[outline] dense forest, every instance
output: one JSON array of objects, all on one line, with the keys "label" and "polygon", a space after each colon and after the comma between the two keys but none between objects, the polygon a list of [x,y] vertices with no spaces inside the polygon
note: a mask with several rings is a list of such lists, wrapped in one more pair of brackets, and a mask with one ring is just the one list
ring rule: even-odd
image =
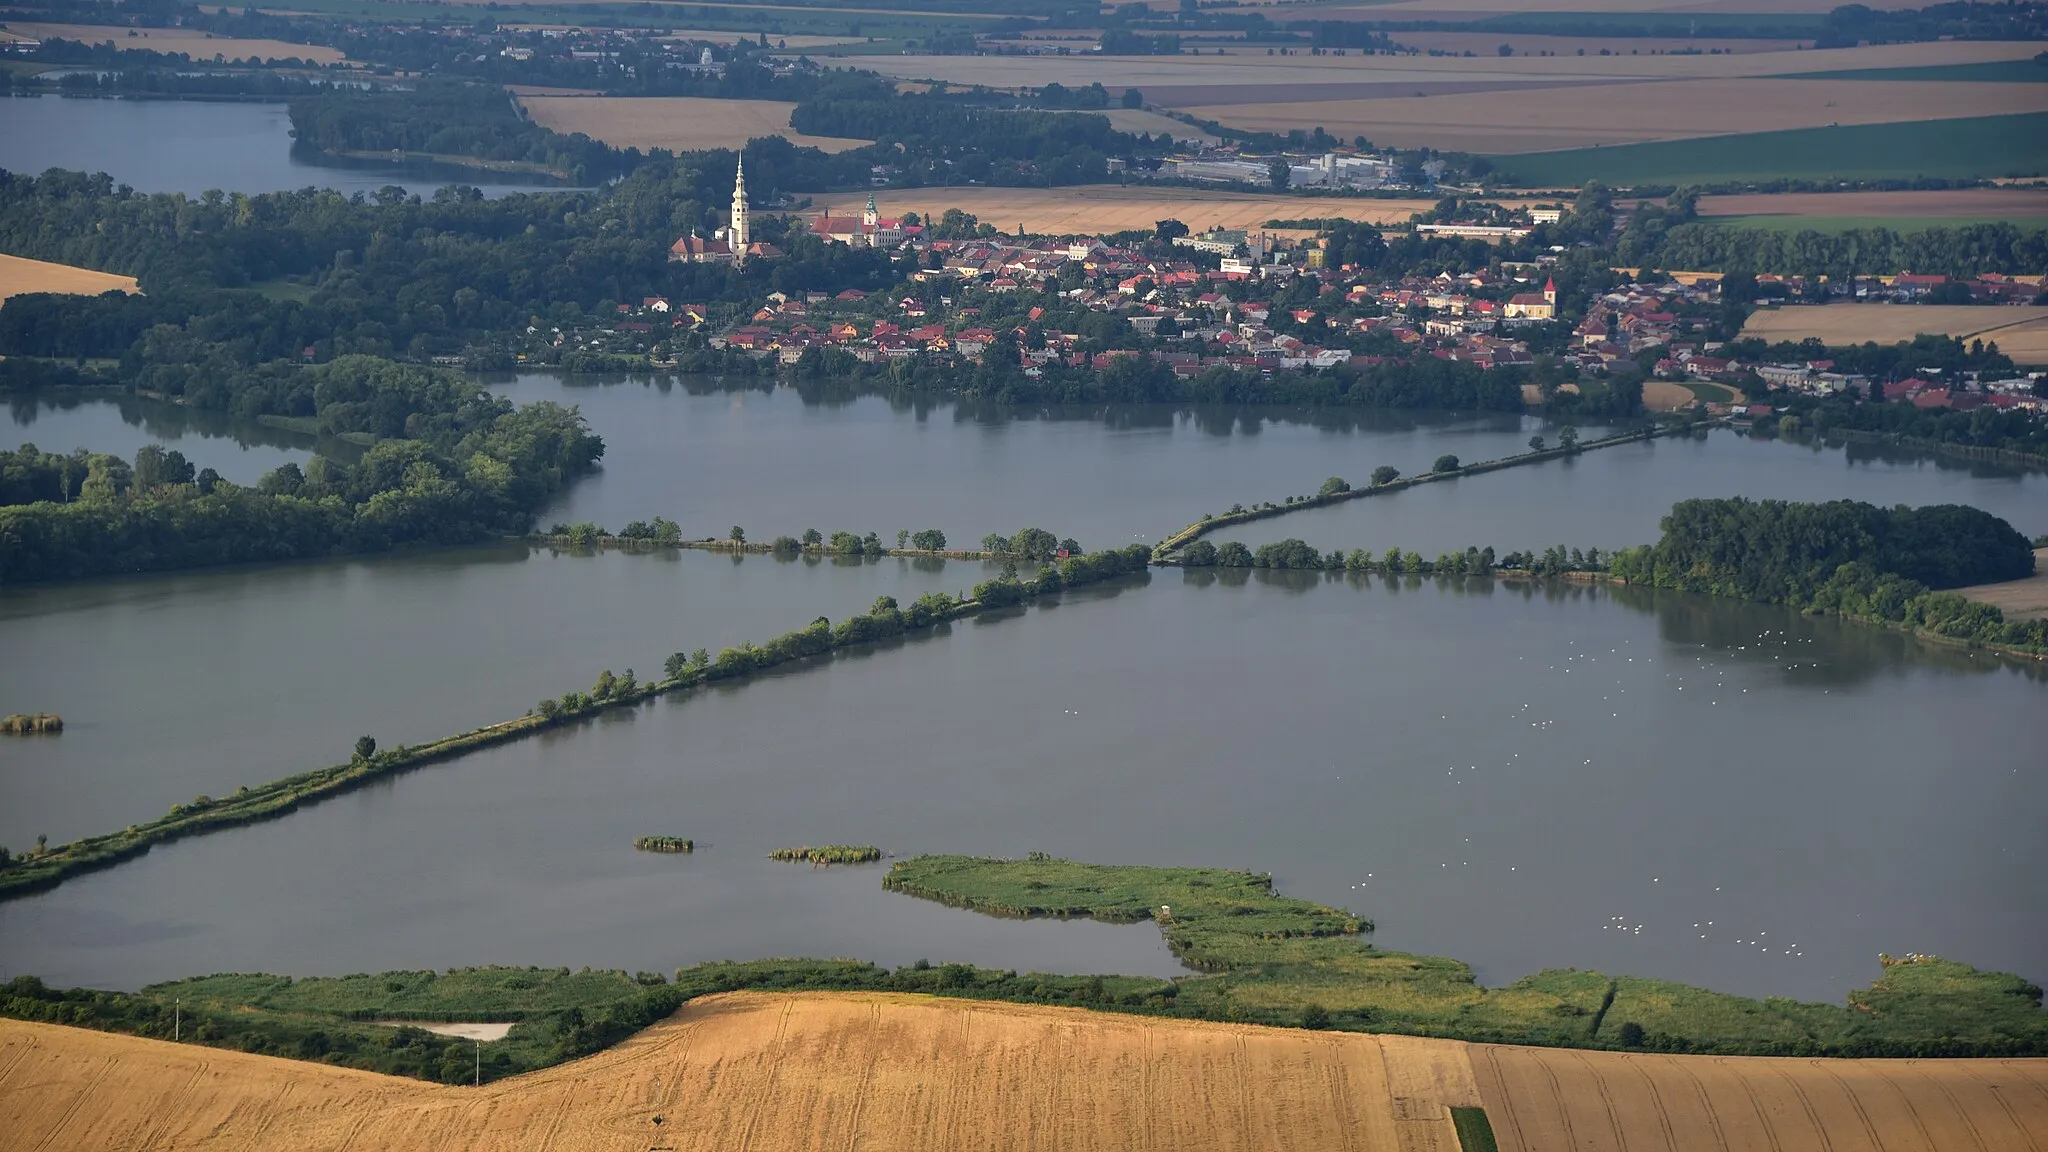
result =
[{"label": "dense forest", "polygon": [[1734,498],[1689,500],[1676,504],[1662,522],[1663,535],[1655,545],[1623,551],[1613,558],[1611,572],[1626,582],[1687,590],[1894,623],[1961,640],[2033,649],[2048,646],[2048,621],[2006,622],[1998,609],[1938,590],[2024,578],[2034,572],[2035,561],[2029,541],[2005,521],[1978,509],[1959,505],[1883,508],[1849,500],[1813,504]]},{"label": "dense forest", "polygon": [[354,463],[316,456],[306,468],[285,464],[251,488],[230,484],[208,470],[196,473],[180,454],[147,445],[132,463],[107,455],[42,453],[31,444],[0,459],[0,584],[250,561],[308,558],[426,543],[454,543],[529,530],[534,511],[571,479],[593,468],[604,447],[575,410],[544,402],[520,408],[446,372],[350,356],[321,366],[279,370],[322,427],[399,437],[379,440]]}]

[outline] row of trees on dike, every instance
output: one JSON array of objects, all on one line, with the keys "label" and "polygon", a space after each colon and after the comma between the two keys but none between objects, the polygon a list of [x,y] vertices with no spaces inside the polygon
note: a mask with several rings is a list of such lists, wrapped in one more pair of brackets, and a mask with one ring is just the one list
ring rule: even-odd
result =
[{"label": "row of trees on dike", "polygon": [[1963,504],[1884,508],[1856,501],[1809,503],[1733,498],[1681,501],[1662,521],[1663,534],[1656,544],[1622,551],[1613,558],[1611,572],[1627,582],[1738,598],[1899,625],[1956,640],[2031,650],[2048,650],[2048,621],[2008,622],[1998,608],[1940,590],[2025,578],[2035,570],[2031,543],[2004,519]]},{"label": "row of trees on dike", "polygon": [[401,545],[458,543],[529,530],[535,510],[571,480],[593,468],[604,448],[577,411],[548,401],[519,407],[447,372],[354,357],[305,371],[326,415],[341,407],[358,413],[388,410],[406,438],[380,440],[352,464],[322,454],[303,467],[287,463],[250,486],[231,484],[209,469],[197,471],[179,452],[145,445],[131,462],[108,454],[47,454],[30,445],[0,456],[0,584],[255,561],[295,559],[386,549]]},{"label": "row of trees on dike", "polygon": [[[610,539],[665,546],[678,546],[685,542],[680,525],[658,515],[649,521],[631,521],[614,534],[594,522],[554,523],[545,535],[563,540],[573,547],[592,547]],[[847,531],[835,531],[828,536],[817,529],[806,529],[801,536],[780,535],[756,549],[787,556],[808,552],[850,556],[882,556],[892,551],[873,530],[863,535]],[[901,529],[896,534],[896,551],[912,550],[937,553],[946,550],[948,539],[942,530],[930,528],[916,531]],[[749,545],[746,528],[736,525],[729,528],[723,542],[739,549]],[[1009,551],[988,547],[988,541],[1007,539],[995,535],[984,539],[982,551]],[[1078,546],[1070,539],[1061,543],[1078,552]],[[718,537],[706,537],[705,542],[718,542]]]},{"label": "row of trees on dike", "polygon": [[1291,538],[1253,549],[1236,540],[1218,544],[1199,539],[1183,548],[1179,562],[1185,568],[1249,568],[1410,575],[1491,575],[1502,570],[1546,577],[1573,572],[1607,572],[1615,554],[1595,548],[1569,548],[1559,545],[1537,552],[1513,551],[1498,555],[1492,546],[1440,553],[1432,560],[1417,552],[1394,547],[1377,556],[1362,549],[1332,549],[1326,553],[1299,539]]},{"label": "row of trees on dike", "polygon": [[846,618],[835,625],[826,616],[758,645],[748,642],[713,654],[706,648],[674,652],[664,661],[662,681],[642,682],[630,667],[622,675],[606,669],[587,692],[571,691],[558,698],[543,699],[528,714],[550,723],[582,716],[607,706],[636,702],[697,683],[737,678],[793,661],[824,655],[837,649],[926,630],[963,613],[980,609],[1009,606],[1068,587],[1081,586],[1148,569],[1151,555],[1149,545],[1134,546],[1070,557],[1042,569],[1028,582],[1009,572],[977,586],[965,600],[940,591],[926,592],[905,608],[892,596],[879,596],[868,612]]}]

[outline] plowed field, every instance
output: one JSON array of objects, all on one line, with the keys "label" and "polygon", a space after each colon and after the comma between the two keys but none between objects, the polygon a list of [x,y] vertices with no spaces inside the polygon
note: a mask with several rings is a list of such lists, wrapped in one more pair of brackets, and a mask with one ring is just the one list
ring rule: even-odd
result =
[{"label": "plowed field", "polygon": [[2048,1124],[2048,1061],[1844,1062],[1649,1056],[1466,1045],[1458,1042],[1152,1020],[1071,1010],[875,994],[740,994],[702,999],[621,1046],[582,1061],[479,1088],[437,1086],[312,1064],[0,1019],[0,1152],[40,1148],[269,1150],[278,1148],[583,1150],[986,1149],[1357,1149],[1458,1152],[1448,1108],[1484,1104],[1503,1149],[1811,1148],[2039,1152]]}]

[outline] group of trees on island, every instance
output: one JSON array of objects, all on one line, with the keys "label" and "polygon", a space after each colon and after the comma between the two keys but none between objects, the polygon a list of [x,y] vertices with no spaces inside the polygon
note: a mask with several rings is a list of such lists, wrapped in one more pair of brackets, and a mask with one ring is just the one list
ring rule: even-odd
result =
[{"label": "group of trees on island", "polygon": [[1363,549],[1322,551],[1296,537],[1251,548],[1237,540],[1216,544],[1207,540],[1195,540],[1180,551],[1179,564],[1188,569],[1224,568],[1369,573],[1385,575],[1486,576],[1505,571],[1537,576],[1555,576],[1573,572],[1603,572],[1610,566],[1614,555],[1596,548],[1551,547],[1541,552],[1512,551],[1499,555],[1492,546],[1439,553],[1433,560],[1415,551],[1393,547],[1378,556]]}]

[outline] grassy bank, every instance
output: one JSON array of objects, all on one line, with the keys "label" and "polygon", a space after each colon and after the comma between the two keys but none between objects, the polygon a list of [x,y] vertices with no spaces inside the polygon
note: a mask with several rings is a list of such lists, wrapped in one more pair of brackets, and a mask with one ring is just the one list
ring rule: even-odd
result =
[{"label": "grassy bank", "polygon": [[0,1015],[297,1058],[457,1084],[476,1077],[479,1046],[396,1022],[512,1022],[506,1038],[481,1045],[481,1076],[495,1080],[598,1051],[675,1012],[696,996],[745,989],[877,990],[1088,1008],[1158,1016],[1568,1047],[1743,1054],[1924,1057],[2048,1055],[2048,1025],[2040,990],[2018,978],[1930,957],[1881,958],[1882,977],[1840,1006],[1737,997],[1674,983],[1572,970],[1547,970],[1503,988],[1483,988],[1459,961],[1378,950],[1359,937],[1369,924],[1348,912],[1281,895],[1266,875],[1217,869],[1094,865],[1034,854],[1022,860],[927,855],[895,863],[883,882],[891,889],[994,915],[1153,920],[1175,953],[1202,973],[1177,978],[1028,973],[922,961],[893,970],[858,961],[789,959],[701,965],[672,973],[496,967],[305,978],[229,973],[154,985],[135,993],[50,989],[31,976],[0,984]]},{"label": "grassy bank", "polygon": [[1885,960],[1881,979],[1840,1006],[1738,997],[1674,983],[1572,970],[1544,971],[1502,988],[1482,988],[1461,961],[1378,950],[1357,936],[1366,924],[1347,912],[1276,894],[1265,875],[1217,870],[1093,865],[1034,855],[1021,861],[932,855],[897,862],[884,881],[893,889],[996,915],[1090,916],[1114,921],[1155,920],[1177,957],[1213,975],[1181,980],[1170,1005],[1154,1006],[1177,1015],[1284,1025],[1298,1024],[1498,1042],[1690,1052],[1863,1056],[2008,1055],[2048,1053],[2048,1015],[2041,1010],[2041,990],[2016,977],[1929,957]]}]

